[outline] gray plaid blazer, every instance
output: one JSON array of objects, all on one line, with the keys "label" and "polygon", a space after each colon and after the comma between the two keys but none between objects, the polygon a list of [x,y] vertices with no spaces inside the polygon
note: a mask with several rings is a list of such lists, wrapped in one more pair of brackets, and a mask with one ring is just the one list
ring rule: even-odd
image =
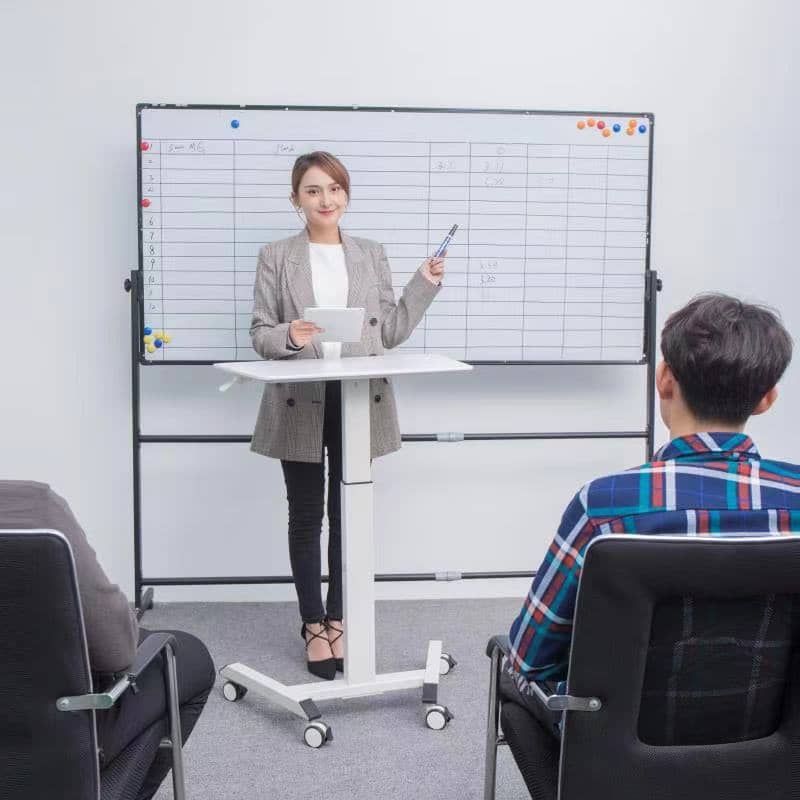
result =
[{"label": "gray plaid blazer", "polygon": [[[440,289],[417,270],[405,287],[398,303],[395,299],[390,269],[383,246],[371,240],[353,237],[341,233],[349,282],[348,307],[365,307],[365,318],[360,342],[342,345],[342,357],[378,355],[406,340],[420,321]],[[302,318],[304,309],[315,305],[307,231],[298,235],[263,246],[259,252],[254,292],[254,309],[250,333],[254,349],[263,359],[322,358],[322,348],[316,339],[299,351],[286,348],[290,321]],[[269,384],[265,386],[251,445],[252,452],[284,460],[320,463],[322,459],[322,442],[326,387],[322,382]],[[394,395],[388,379],[371,379],[371,454],[373,458],[398,450],[401,443]]]}]

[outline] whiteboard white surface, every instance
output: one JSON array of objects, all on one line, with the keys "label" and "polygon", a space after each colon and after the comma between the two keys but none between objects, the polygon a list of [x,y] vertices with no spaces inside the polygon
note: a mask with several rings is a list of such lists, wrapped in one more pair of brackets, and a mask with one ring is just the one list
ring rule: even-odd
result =
[{"label": "whiteboard white surface", "polygon": [[339,155],[352,175],[351,203],[341,225],[350,234],[375,239],[386,247],[398,293],[424,258],[433,252],[453,223],[460,227],[449,249],[444,287],[409,340],[398,349],[408,352],[435,352],[470,361],[641,361],[643,354],[645,273],[648,253],[651,117],[639,116],[441,111],[143,107],[139,109],[142,271],[144,325],[169,334],[169,342],[146,357],[154,361],[223,361],[256,359],[248,336],[257,252],[262,244],[292,235],[303,226],[288,202],[290,170],[297,155],[318,148]]}]

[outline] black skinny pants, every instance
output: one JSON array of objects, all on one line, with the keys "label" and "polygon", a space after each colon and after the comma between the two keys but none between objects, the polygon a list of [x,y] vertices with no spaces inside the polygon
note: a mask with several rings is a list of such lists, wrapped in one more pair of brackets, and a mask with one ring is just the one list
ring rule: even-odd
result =
[{"label": "black skinny pants", "polygon": [[[101,770],[109,768],[116,757],[135,744],[135,740],[154,723],[168,715],[163,655],[160,655],[146,668],[137,682],[138,693],[129,689],[111,709],[96,713],[98,740],[101,751]],[[193,635],[180,631],[164,631],[174,635],[176,640],[175,650],[181,727],[183,742],[187,740],[202,711],[215,680],[215,668],[205,645]],[[161,749],[158,753],[145,778],[136,800],[150,800],[171,768],[171,752]],[[140,642],[152,632],[140,629]]]},{"label": "black skinny pants", "polygon": [[[326,384],[325,414],[323,428],[323,450],[321,463],[312,463],[282,460],[289,510],[288,538],[291,567],[297,593],[301,618],[305,623],[318,622],[326,616],[338,620],[343,618],[342,581],[341,520],[342,435],[341,424],[341,383],[329,380]],[[320,541],[324,511],[325,453],[326,449],[328,465],[328,489],[327,506],[329,533],[328,556],[328,570],[329,578],[326,606],[322,604],[321,583],[321,554]]]}]

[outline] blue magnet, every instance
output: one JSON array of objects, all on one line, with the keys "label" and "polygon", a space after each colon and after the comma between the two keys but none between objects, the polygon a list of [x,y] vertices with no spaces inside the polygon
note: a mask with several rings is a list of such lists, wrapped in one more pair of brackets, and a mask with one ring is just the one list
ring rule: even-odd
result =
[{"label": "blue magnet", "polygon": [[645,133],[647,129],[645,125],[644,126],[643,124],[639,126],[638,130],[641,134]]},{"label": "blue magnet", "polygon": [[235,129],[239,127],[240,123],[238,119],[232,119],[230,125],[231,123],[231,127]]},{"label": "blue magnet", "polygon": [[156,339],[154,342],[155,347],[157,348],[161,348],[163,344],[163,341],[160,339]]},{"label": "blue magnet", "polygon": [[617,133],[621,130],[621,128],[620,124],[616,123],[613,126],[613,130],[616,134]]},{"label": "blue magnet", "polygon": [[146,335],[151,335],[152,333],[152,328],[148,326],[145,326],[143,330],[145,336]]}]

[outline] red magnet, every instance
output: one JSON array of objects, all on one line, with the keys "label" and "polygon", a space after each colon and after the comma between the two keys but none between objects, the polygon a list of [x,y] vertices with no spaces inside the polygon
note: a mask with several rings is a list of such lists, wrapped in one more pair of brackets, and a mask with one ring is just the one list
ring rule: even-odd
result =
[{"label": "red magnet", "polygon": [[142,207],[146,208],[150,206],[150,200],[147,198],[143,198],[141,202]]},{"label": "red magnet", "polygon": [[605,122],[601,120],[597,122],[597,127],[599,130],[603,130],[605,127]]},{"label": "red magnet", "polygon": [[149,142],[143,141],[142,141],[140,146],[142,151],[145,151],[149,150],[150,146]]}]

